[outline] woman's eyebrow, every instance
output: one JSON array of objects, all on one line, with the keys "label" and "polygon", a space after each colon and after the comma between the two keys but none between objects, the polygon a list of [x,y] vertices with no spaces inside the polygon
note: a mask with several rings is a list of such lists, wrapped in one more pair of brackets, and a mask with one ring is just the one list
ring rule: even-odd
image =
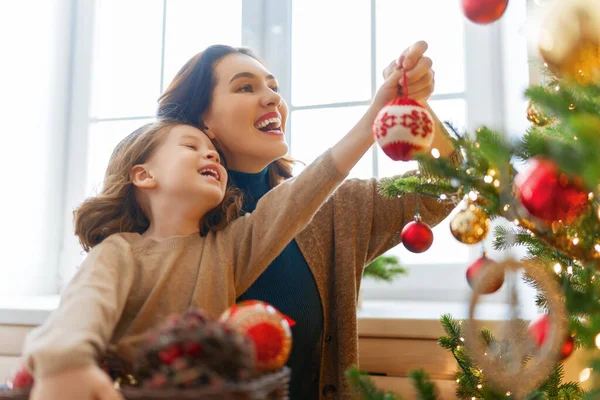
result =
[{"label": "woman's eyebrow", "polygon": [[[254,74],[250,72],[240,72],[232,77],[230,81],[231,84],[234,80],[242,78],[251,78],[253,79],[258,77]],[[275,77],[271,74],[270,74],[266,76],[266,80],[275,80]]]}]

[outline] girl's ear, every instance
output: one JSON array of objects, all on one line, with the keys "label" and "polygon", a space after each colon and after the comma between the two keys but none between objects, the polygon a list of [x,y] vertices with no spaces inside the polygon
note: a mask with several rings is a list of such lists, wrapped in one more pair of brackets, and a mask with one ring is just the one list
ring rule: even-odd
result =
[{"label": "girl's ear", "polygon": [[130,178],[132,182],[136,187],[144,189],[148,189],[155,188],[157,185],[156,179],[152,175],[145,164],[140,164],[133,167],[130,172]]}]

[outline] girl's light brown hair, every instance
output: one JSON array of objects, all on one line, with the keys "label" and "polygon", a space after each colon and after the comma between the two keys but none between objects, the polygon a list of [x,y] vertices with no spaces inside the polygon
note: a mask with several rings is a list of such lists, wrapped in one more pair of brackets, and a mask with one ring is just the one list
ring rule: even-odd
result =
[{"label": "girl's light brown hair", "polygon": [[[212,95],[216,82],[214,67],[219,60],[228,55],[238,53],[255,59],[261,62],[255,54],[248,48],[239,48],[223,45],[212,45],[193,57],[184,64],[166,90],[159,99],[158,116],[170,118],[203,129],[204,127],[203,116],[210,106],[212,99]],[[273,187],[292,176],[292,170],[296,161],[291,157],[285,156],[270,163],[268,167],[270,186]]]},{"label": "girl's light brown hair", "polygon": [[[129,135],[119,143],[113,152],[107,168],[101,193],[86,200],[74,211],[75,231],[84,250],[88,251],[107,237],[115,233],[126,232],[136,232],[141,234],[149,228],[149,220],[136,200],[134,186],[130,178],[130,172],[133,166],[146,162],[174,126],[182,124],[181,122],[169,119],[160,119],[155,122],[144,125]],[[206,214],[200,223],[200,234],[205,235],[210,230],[220,230],[229,222],[238,217],[242,203],[241,192],[233,187],[228,186],[224,199],[218,207]]]}]

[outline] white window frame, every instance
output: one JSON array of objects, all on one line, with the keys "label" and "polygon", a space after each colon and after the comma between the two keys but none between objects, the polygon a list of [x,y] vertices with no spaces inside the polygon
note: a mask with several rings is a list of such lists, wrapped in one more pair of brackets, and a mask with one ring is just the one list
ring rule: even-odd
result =
[{"label": "white window frame", "polygon": [[[60,291],[71,278],[81,261],[82,249],[73,233],[73,210],[85,198],[87,162],[88,136],[89,117],[95,1],[73,1],[73,31],[70,123],[67,138],[66,185],[62,240],[58,271]],[[506,27],[514,25],[521,18],[520,11],[516,11],[511,15],[505,15],[501,23],[483,27],[473,25],[465,20],[465,61],[466,89],[464,96],[467,107],[466,129],[470,132],[482,124],[501,130],[520,131],[519,123],[504,118],[503,114],[514,117],[516,106],[506,101],[520,95],[515,91],[523,89],[513,79],[515,73],[512,63],[507,62],[507,49],[512,52],[519,38],[510,36]],[[281,93],[293,110],[323,107],[321,106],[293,107],[291,100],[291,38],[292,0],[243,0],[242,21],[242,44],[253,49],[279,80]],[[408,276],[383,288],[367,280],[362,284],[366,297],[394,300],[428,300],[461,301],[465,298],[464,288],[449,288],[441,292],[421,280],[412,282]],[[455,275],[467,267],[462,263],[440,265],[436,264],[420,264],[414,268],[427,270],[429,274],[441,277]],[[377,88],[376,58],[375,37],[376,0],[371,0],[371,27],[372,35],[371,60],[372,72],[371,88],[373,95]],[[328,104],[327,107],[346,107],[360,105],[369,105],[369,101]],[[432,100],[439,100],[458,96],[433,94]],[[373,170],[377,174],[377,151],[373,148]],[[288,121],[287,140],[292,148],[291,123]],[[470,254],[472,259],[479,256],[478,248],[472,248]],[[507,76],[511,77],[509,84],[505,82]],[[139,119],[153,116],[138,116]],[[163,47],[164,43],[164,25],[163,21]]]}]

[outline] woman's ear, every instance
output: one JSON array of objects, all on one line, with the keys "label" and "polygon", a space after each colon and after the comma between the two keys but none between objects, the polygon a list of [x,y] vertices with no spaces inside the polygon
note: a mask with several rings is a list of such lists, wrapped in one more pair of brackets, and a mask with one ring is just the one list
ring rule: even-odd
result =
[{"label": "woman's ear", "polygon": [[132,182],[136,187],[144,189],[148,189],[155,188],[157,184],[156,180],[149,171],[147,166],[143,164],[133,166],[130,172],[130,178]]}]

